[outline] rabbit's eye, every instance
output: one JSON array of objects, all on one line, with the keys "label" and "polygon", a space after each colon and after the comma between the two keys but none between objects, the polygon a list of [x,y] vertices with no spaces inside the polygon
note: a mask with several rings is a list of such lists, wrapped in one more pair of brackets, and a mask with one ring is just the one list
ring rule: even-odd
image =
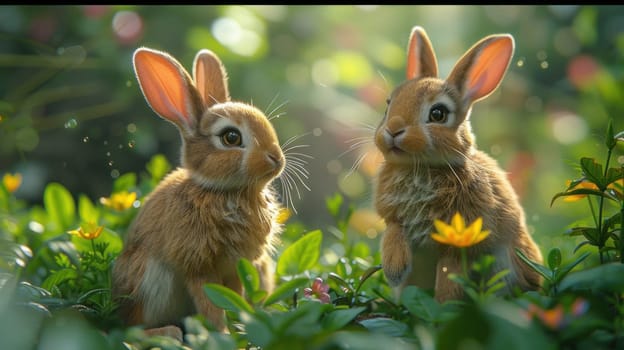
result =
[{"label": "rabbit's eye", "polygon": [[228,128],[221,133],[220,138],[221,136],[221,141],[223,145],[232,147],[241,146],[242,144],[242,136],[240,132],[238,130],[234,129]]},{"label": "rabbit's eye", "polygon": [[448,117],[449,111],[447,107],[441,104],[436,104],[430,109],[429,114],[428,122],[437,123],[444,123],[447,121]]}]

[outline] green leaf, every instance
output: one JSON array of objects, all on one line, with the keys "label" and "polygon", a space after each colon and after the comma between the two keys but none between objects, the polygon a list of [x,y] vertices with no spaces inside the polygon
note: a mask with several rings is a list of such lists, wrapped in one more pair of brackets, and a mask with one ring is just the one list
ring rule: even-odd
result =
[{"label": "green leaf", "polygon": [[619,180],[621,180],[624,176],[624,169],[622,168],[609,168],[607,169],[606,180],[606,184],[609,185]]},{"label": "green leaf", "polygon": [[565,265],[555,272],[554,280],[557,282],[561,281],[571,270],[583,261],[589,256],[592,254],[588,252],[586,252],[582,254],[572,262]]},{"label": "green leaf", "polygon": [[358,286],[355,292],[359,291],[359,290],[366,280],[372,276],[373,274],[382,269],[382,265],[374,265],[376,266],[372,266],[365,271],[364,272],[360,278]]},{"label": "green leaf", "polygon": [[217,306],[227,311],[239,312],[244,311],[253,314],[254,310],[244,299],[243,297],[234,291],[220,284],[209,283],[204,285],[204,290],[211,302]]},{"label": "green leaf", "polygon": [[66,268],[54,272],[45,279],[42,284],[42,288],[49,290],[67,281],[72,280],[78,278],[78,272],[73,268]]},{"label": "green leaf", "polygon": [[322,239],[322,233],[319,229],[306,234],[284,250],[277,263],[277,273],[279,276],[294,275],[301,273],[315,266],[319,258]]},{"label": "green leaf", "polygon": [[581,168],[587,180],[596,184],[598,188],[601,192],[605,190],[607,186],[606,180],[603,174],[603,168],[602,164],[596,162],[594,158],[583,157],[580,162],[581,164]]},{"label": "green leaf", "polygon": [[56,230],[63,231],[69,230],[75,221],[76,210],[74,200],[69,191],[62,185],[58,183],[49,183],[44,190],[44,205],[51,221],[56,225]]},{"label": "green leaf", "polygon": [[243,286],[245,291],[250,295],[254,292],[258,290],[260,285],[260,279],[258,271],[250,261],[242,257],[237,263],[237,270],[238,276]]},{"label": "green leaf", "polygon": [[327,209],[332,216],[332,217],[337,218],[340,210],[340,208],[343,202],[343,197],[339,194],[341,193],[336,193],[332,196],[325,199]]},{"label": "green leaf", "polygon": [[96,207],[86,195],[80,194],[78,204],[78,209],[80,220],[84,222],[97,224],[100,214],[99,210]]},{"label": "green leaf", "polygon": [[328,275],[329,278],[334,281],[342,287],[351,292],[353,292],[353,287],[347,282],[339,275],[333,272],[330,272]]},{"label": "green leaf", "polygon": [[147,164],[146,167],[147,170],[151,176],[153,181],[156,182],[160,181],[169,171],[171,167],[165,156],[161,154],[158,154],[153,156]]},{"label": "green leaf", "polygon": [[589,291],[593,293],[598,292],[610,292],[621,293],[624,289],[624,279],[621,277],[624,276],[624,264],[618,263],[610,263],[572,273],[562,280],[559,287],[561,291]]},{"label": "green leaf", "polygon": [[610,119],[607,127],[605,143],[606,147],[610,150],[614,148],[616,146],[617,140],[615,139],[613,126],[612,123],[612,119]]},{"label": "green leaf", "polygon": [[[511,272],[510,271],[509,269],[503,269],[494,275],[486,282],[486,286],[491,293],[492,286]],[[504,284],[504,280],[502,283]]]},{"label": "green leaf", "polygon": [[136,185],[136,174],[134,173],[127,173],[122,175],[115,180],[113,184],[113,191],[111,192],[115,193],[125,191],[131,191]]},{"label": "green leaf", "polygon": [[381,317],[379,318],[372,318],[359,321],[359,323],[370,331],[374,333],[381,333],[393,337],[401,337],[405,335],[408,330],[408,325],[404,323],[390,318]]},{"label": "green leaf", "polygon": [[544,266],[535,262],[534,262],[524,255],[521,250],[520,250],[516,248],[515,250],[517,255],[530,267],[535,271],[544,277],[546,280],[551,281],[553,280],[554,276],[553,272]]},{"label": "green leaf", "polygon": [[601,197],[610,198],[611,198],[609,195],[604,192],[594,189],[582,188],[578,188],[580,189],[576,189],[558,193],[554,195],[551,201],[550,205],[552,206],[555,200],[561,197],[580,195],[593,195]]},{"label": "green leaf", "polygon": [[553,270],[559,267],[561,263],[562,259],[562,257],[561,252],[559,248],[555,248],[551,249],[548,255],[548,265],[551,270]]},{"label": "green leaf", "polygon": [[427,322],[434,322],[438,320],[442,309],[440,304],[429,294],[423,290],[414,286],[407,286],[401,294],[400,299],[401,303],[415,316]]},{"label": "green leaf", "polygon": [[309,279],[301,277],[302,278],[296,278],[284,283],[279,284],[273,292],[265,300],[263,305],[266,306],[270,305],[278,301],[286,298],[290,298],[295,293],[297,289],[305,285],[309,282]]},{"label": "green leaf", "polygon": [[[105,227],[102,232],[98,238],[94,239],[94,242],[98,244],[108,244],[104,253],[109,254],[115,255],[121,252],[123,245],[123,241],[119,235],[115,232]],[[92,251],[93,249],[91,241],[75,235],[71,235],[71,240],[77,251],[82,252],[88,251]]]},{"label": "green leaf", "polygon": [[354,319],[361,313],[366,310],[366,307],[353,307],[355,308],[342,309],[338,309],[330,313],[323,317],[322,322],[324,330],[333,331],[340,329],[350,323]]}]

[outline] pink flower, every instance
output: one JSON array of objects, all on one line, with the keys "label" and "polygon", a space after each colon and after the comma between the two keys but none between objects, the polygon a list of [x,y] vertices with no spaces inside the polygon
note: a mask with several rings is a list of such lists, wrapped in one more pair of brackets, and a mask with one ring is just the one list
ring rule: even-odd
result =
[{"label": "pink flower", "polygon": [[323,279],[317,277],[312,284],[311,288],[304,288],[304,296],[310,298],[315,297],[323,303],[331,303],[330,297],[328,293],[329,287],[327,284],[323,283]]}]

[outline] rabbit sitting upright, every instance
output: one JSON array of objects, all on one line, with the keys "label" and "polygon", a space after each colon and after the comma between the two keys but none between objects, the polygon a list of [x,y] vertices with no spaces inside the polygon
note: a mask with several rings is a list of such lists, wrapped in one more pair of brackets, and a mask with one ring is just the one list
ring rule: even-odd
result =
[{"label": "rabbit sitting upright", "polygon": [[514,49],[513,37],[507,34],[488,36],[479,41],[459,59],[446,80],[438,78],[437,60],[426,32],[416,25],[411,32],[408,48],[406,80],[391,93],[384,117],[376,129],[374,139],[376,145],[385,158],[375,180],[375,207],[386,223],[387,230],[382,237],[381,248],[383,270],[388,282],[399,293],[405,285],[411,284],[426,289],[433,289],[438,301],[461,298],[463,294],[460,285],[447,277],[451,273],[460,273],[462,268],[459,249],[433,242],[429,235],[435,231],[433,223],[437,219],[449,222],[458,211],[469,223],[482,216],[483,228],[492,232],[484,241],[467,249],[468,264],[481,254],[492,254],[496,260],[493,273],[506,269],[507,293],[515,286],[523,290],[539,289],[541,276],[525,264],[515,253],[516,247],[533,261],[542,262],[542,254],[527,230],[524,212],[506,174],[491,157],[476,148],[469,120],[472,105],[492,93],[499,85],[509,65]]},{"label": "rabbit sitting upright", "polygon": [[113,294],[120,302],[120,315],[127,325],[144,325],[153,334],[172,334],[181,338],[180,327],[183,317],[200,313],[219,330],[225,330],[224,312],[209,301],[203,289],[205,283],[218,283],[242,294],[242,287],[236,272],[237,261],[242,257],[252,261],[261,272],[263,289],[271,292],[274,283],[272,254],[281,229],[276,219],[280,207],[271,184],[285,168],[285,160],[275,130],[263,113],[251,105],[230,100],[225,69],[217,56],[209,50],[201,50],[195,55],[193,77],[170,54],[147,48],[139,48],[134,52],[133,60],[136,77],[147,102],[157,114],[177,127],[182,139],[181,166],[166,176],[147,198],[129,229],[123,250],[116,261],[113,271]]}]

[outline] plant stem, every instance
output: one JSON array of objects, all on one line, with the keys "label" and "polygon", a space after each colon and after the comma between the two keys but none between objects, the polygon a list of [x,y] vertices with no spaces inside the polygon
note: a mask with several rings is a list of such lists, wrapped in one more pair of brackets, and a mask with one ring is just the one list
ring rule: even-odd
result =
[{"label": "plant stem", "polygon": [[[598,224],[597,226],[599,238],[599,247],[598,245],[599,251],[600,263],[603,264],[604,262],[604,258],[602,250],[606,241],[608,237],[603,237],[603,222],[602,222],[604,203],[604,196],[600,196],[599,202],[598,217]],[[608,150],[607,157],[604,170],[604,178],[606,179],[609,167],[611,157],[612,153],[612,149],[610,147]],[[606,191],[606,188],[601,188],[600,191]]]},{"label": "plant stem", "polygon": [[[624,263],[624,199],[621,200],[620,219],[621,219],[620,226],[619,244],[620,246],[620,259],[621,263]],[[624,177],[622,180],[622,188],[624,192]],[[624,173],[624,164],[621,168],[623,175]]]},{"label": "plant stem", "polygon": [[467,281],[469,279],[468,272],[468,268],[467,257],[466,248],[462,248],[460,249],[461,255],[462,271]]}]

